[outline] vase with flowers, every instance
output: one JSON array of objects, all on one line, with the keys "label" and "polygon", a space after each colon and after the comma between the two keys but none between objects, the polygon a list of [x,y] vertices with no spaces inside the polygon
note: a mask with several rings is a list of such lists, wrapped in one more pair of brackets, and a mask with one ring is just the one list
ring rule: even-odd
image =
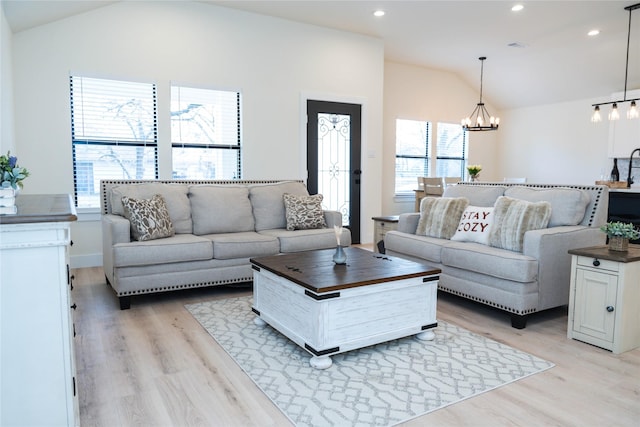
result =
[{"label": "vase with flowers", "polygon": [[22,181],[30,175],[26,168],[20,167],[17,163],[17,157],[10,155],[9,150],[6,155],[0,155],[0,188],[11,188],[14,190],[22,189],[23,185]]},{"label": "vase with flowers", "polygon": [[480,173],[482,169],[482,165],[477,164],[479,165],[468,165],[466,168],[471,182],[474,182],[478,180],[479,176]]},{"label": "vase with flowers", "polygon": [[640,238],[640,231],[631,223],[625,223],[617,221],[607,223],[599,228],[609,237],[609,249],[615,251],[620,251],[624,252],[628,250],[629,240],[635,240]]}]

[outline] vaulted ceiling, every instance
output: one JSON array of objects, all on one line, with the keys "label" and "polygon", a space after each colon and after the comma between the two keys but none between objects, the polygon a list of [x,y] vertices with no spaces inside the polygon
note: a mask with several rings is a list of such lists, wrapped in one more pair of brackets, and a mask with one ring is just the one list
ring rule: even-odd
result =
[{"label": "vaulted ceiling", "polygon": [[[623,91],[624,85],[629,13],[624,7],[632,5],[633,1],[605,0],[601,1],[377,1],[226,1],[203,0],[202,2],[264,15],[371,36],[383,40],[386,60],[455,72],[476,89],[480,87],[480,56],[487,56],[484,71],[484,97],[499,108],[513,108],[591,98],[607,100],[612,92]],[[30,1],[2,0],[5,15],[14,33],[76,14],[108,5],[117,1]],[[632,13],[629,60],[628,89],[640,89],[640,8]],[[523,3],[524,9],[518,12],[510,10],[515,3]],[[374,17],[373,12],[379,8],[387,13],[382,17]],[[586,35],[593,28],[601,32],[596,36]]]}]

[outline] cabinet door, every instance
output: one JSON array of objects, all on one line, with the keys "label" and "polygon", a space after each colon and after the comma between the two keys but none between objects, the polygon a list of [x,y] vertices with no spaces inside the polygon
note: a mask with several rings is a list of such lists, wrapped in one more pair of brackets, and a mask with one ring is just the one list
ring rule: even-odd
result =
[{"label": "cabinet door", "polygon": [[583,269],[577,269],[576,275],[573,330],[577,332],[610,342],[612,342],[615,322],[615,307],[618,275]]}]

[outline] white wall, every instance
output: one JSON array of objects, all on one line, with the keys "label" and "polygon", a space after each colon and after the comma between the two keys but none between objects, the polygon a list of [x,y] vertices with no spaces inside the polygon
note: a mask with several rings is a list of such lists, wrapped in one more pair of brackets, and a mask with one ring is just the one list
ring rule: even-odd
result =
[{"label": "white wall", "polygon": [[[372,241],[373,229],[370,218],[380,213],[380,192],[381,178],[383,71],[383,45],[380,40],[194,2],[121,2],[83,14],[14,34],[13,41],[16,147],[22,164],[32,172],[25,184],[24,193],[73,193],[72,157],[70,140],[69,73],[110,78],[117,78],[156,82],[158,86],[158,112],[168,115],[170,81],[199,86],[238,89],[243,93],[243,166],[245,179],[263,179],[306,178],[306,166],[303,161],[306,144],[302,136],[301,101],[303,93],[324,94],[326,99],[362,99],[364,107],[362,236],[363,242]],[[101,243],[99,222],[77,222],[73,227],[72,266],[101,265]],[[160,121],[160,144],[168,145],[168,130]],[[165,161],[161,166],[167,179],[170,170]]]},{"label": "white wall", "polygon": [[503,117],[499,132],[500,138],[499,160],[504,176],[527,176],[527,182],[593,185],[603,171],[607,175],[612,167],[612,160],[607,158],[608,136],[608,123],[606,119],[600,123],[590,123],[593,100],[585,99],[569,102],[503,111]]},{"label": "white wall", "polygon": [[[414,199],[402,201],[394,199],[395,171],[395,119],[423,120],[433,122],[460,123],[461,119],[469,115],[478,102],[478,88],[473,88],[453,73],[386,61],[385,65],[384,88],[384,149],[383,153],[382,208],[381,214],[390,215],[414,211]],[[498,159],[497,149],[499,136],[502,131],[502,124],[497,132],[469,132],[469,163],[483,165],[481,176],[484,181],[502,179],[502,167]],[[497,116],[502,115],[484,98],[488,111]]]},{"label": "white wall", "polygon": [[13,106],[12,58],[12,34],[4,14],[4,9],[0,6],[0,154],[6,154],[9,150],[15,154],[14,137]]}]

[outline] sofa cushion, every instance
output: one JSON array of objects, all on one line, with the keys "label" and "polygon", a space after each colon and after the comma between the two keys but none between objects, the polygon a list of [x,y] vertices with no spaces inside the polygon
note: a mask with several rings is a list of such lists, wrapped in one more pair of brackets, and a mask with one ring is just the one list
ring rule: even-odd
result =
[{"label": "sofa cushion", "polygon": [[455,233],[461,218],[462,214],[469,203],[467,199],[463,197],[459,198],[441,197],[426,197],[422,199],[420,207],[420,219],[417,227],[416,234],[445,239],[450,239]]},{"label": "sofa cushion", "polygon": [[491,228],[493,221],[493,207],[488,207],[468,206],[463,213],[456,232],[450,240],[457,241],[463,241],[474,242],[488,245]]},{"label": "sofa cushion", "polygon": [[237,185],[194,185],[189,188],[189,197],[191,204],[193,223],[193,233],[197,235],[250,231],[254,230],[254,220],[247,186]]},{"label": "sofa cushion", "polygon": [[213,259],[213,247],[210,240],[190,234],[177,234],[169,238],[139,242],[118,243],[113,246],[113,261],[114,267],[153,265],[169,263],[184,262]]},{"label": "sofa cushion", "polygon": [[251,201],[255,223],[255,230],[258,231],[270,229],[286,228],[286,224],[285,207],[283,197],[285,193],[296,195],[308,195],[308,191],[302,183],[293,181],[286,181],[275,184],[257,184],[249,186],[249,196]]},{"label": "sofa cushion", "polygon": [[316,229],[326,227],[322,205],[323,196],[320,194],[299,196],[287,193],[283,195],[284,205],[285,205],[286,229],[291,231],[296,230]]},{"label": "sofa cushion", "polygon": [[532,202],[546,201],[550,203],[551,207],[551,216],[549,222],[549,227],[568,225],[576,225],[580,223],[584,217],[586,208],[589,203],[591,198],[587,192],[579,189],[565,188],[561,187],[549,189],[543,188],[534,188],[522,186],[515,186],[505,190],[505,196]]},{"label": "sofa cushion", "polygon": [[[314,229],[290,231],[285,229],[279,229],[265,230],[258,232],[261,234],[276,237],[280,243],[280,252],[287,253],[322,249],[335,248],[337,243],[334,230],[329,228],[323,228],[321,229]],[[341,237],[341,246],[349,246],[351,243],[351,235],[347,230],[343,230]]]},{"label": "sofa cushion", "polygon": [[397,231],[390,231],[385,234],[384,238],[385,248],[389,251],[396,253],[401,254],[439,264],[441,261],[441,251],[442,247],[452,242],[448,241],[450,240],[418,235]]},{"label": "sofa cushion", "polygon": [[262,235],[252,231],[250,232],[225,233],[202,236],[213,241],[213,255],[215,259],[223,259],[246,258],[275,255],[279,253],[279,243],[277,238],[270,236]]},{"label": "sofa cushion", "polygon": [[489,207],[494,206],[497,198],[503,195],[506,188],[505,186],[472,185],[471,185],[461,185],[447,186],[443,194],[443,197],[464,197],[469,200],[469,204],[474,206]]},{"label": "sofa cushion", "polygon": [[150,199],[137,199],[126,196],[121,197],[125,215],[125,217],[129,220],[131,232],[134,239],[138,241],[145,241],[169,237],[175,234],[168,210],[163,197],[157,194]]},{"label": "sofa cushion", "polygon": [[152,197],[156,194],[160,194],[165,200],[174,229],[176,234],[188,233],[192,233],[191,209],[188,196],[188,186],[184,184],[176,184],[158,183],[148,182],[150,183],[129,184],[125,184],[114,186],[110,193],[110,198],[111,212],[121,216],[125,216],[122,201],[123,196],[139,199],[148,199]]},{"label": "sofa cushion", "polygon": [[496,202],[494,212],[494,223],[491,230],[490,237],[490,245],[496,247],[518,252],[522,252],[524,235],[527,231],[532,230],[546,228],[548,224],[551,213],[551,205],[547,202],[538,202],[534,203],[523,200],[515,199],[501,195]]},{"label": "sofa cushion", "polygon": [[451,242],[442,248],[441,261],[443,265],[493,277],[523,283],[535,282],[538,278],[538,262],[535,258],[520,253],[475,243],[463,242]]}]

